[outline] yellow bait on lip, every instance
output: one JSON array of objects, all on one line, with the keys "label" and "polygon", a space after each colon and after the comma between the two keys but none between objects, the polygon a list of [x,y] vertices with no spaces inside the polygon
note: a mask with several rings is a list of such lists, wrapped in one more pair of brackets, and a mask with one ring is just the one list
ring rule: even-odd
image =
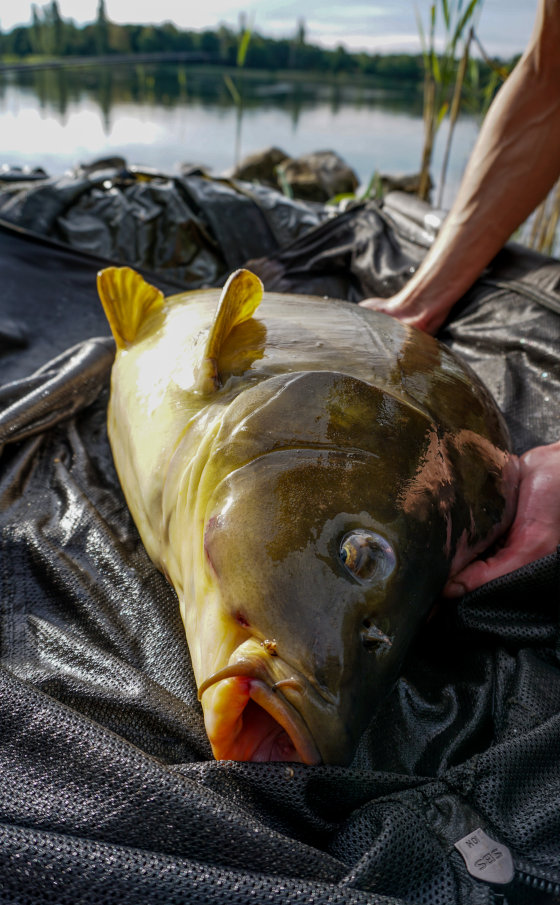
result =
[{"label": "yellow bait on lip", "polygon": [[117,346],[108,416],[109,438],[125,497],[150,557],[171,581],[177,593],[209,739],[215,756],[221,759],[348,763],[371,716],[397,677],[410,642],[448,577],[498,538],[512,519],[516,491],[516,459],[509,454],[507,429],[492,399],[469,368],[437,341],[382,314],[340,301],[263,292],[261,281],[247,270],[235,271],[222,290],[195,290],[166,298],[130,268],[109,268],[99,274],[99,291]]}]

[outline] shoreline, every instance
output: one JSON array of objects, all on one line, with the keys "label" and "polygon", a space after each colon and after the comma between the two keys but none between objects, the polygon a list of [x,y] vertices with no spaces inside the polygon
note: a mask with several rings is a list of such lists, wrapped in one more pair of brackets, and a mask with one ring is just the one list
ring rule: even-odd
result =
[{"label": "shoreline", "polygon": [[95,69],[108,66],[150,66],[187,65],[193,74],[206,74],[211,71],[230,75],[247,82],[260,80],[264,77],[279,81],[288,81],[296,83],[325,83],[333,85],[376,88],[385,94],[398,93],[406,88],[421,92],[423,87],[422,83],[414,80],[384,77],[373,75],[325,72],[320,70],[260,68],[241,68],[230,65],[221,59],[197,52],[166,52],[162,53],[130,54],[111,54],[100,56],[61,57],[18,61],[14,60],[0,62],[0,74],[48,71],[58,71],[68,69]]}]

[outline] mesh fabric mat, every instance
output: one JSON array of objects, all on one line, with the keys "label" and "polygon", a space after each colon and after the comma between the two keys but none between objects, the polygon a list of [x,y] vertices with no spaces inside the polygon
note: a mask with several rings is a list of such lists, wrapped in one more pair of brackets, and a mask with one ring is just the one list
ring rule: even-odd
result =
[{"label": "mesh fabric mat", "polygon": [[[0,603],[0,902],[5,903],[295,903],[416,903],[426,905],[558,902],[560,890],[560,675],[558,660],[559,559],[556,554],[485,587],[456,604],[443,603],[420,634],[401,679],[367,731],[350,768],[220,763],[211,760],[175,596],[148,560],[122,498],[106,438],[105,415],[112,350],[94,288],[95,271],[104,261],[2,228],[0,242],[3,295],[0,313],[0,443]],[[559,411],[558,316],[553,312],[560,276],[558,262],[515,255],[510,266],[503,257],[475,288],[443,335],[479,370],[506,412],[517,451],[556,438]],[[369,206],[312,230],[286,251],[267,257],[275,276],[294,291],[309,291],[308,281],[331,277],[338,294],[369,293],[376,279],[386,284],[389,262],[398,281],[423,251],[383,213]],[[515,880],[501,889],[470,877],[454,843],[479,826],[513,851]],[[161,275],[158,284],[168,293],[176,288]],[[310,262],[307,269],[296,262],[300,254]]]}]

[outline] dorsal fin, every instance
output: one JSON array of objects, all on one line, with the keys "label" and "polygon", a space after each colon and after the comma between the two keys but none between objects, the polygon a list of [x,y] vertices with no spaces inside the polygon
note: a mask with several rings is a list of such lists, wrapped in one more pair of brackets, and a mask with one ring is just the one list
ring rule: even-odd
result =
[{"label": "dorsal fin", "polygon": [[263,286],[261,280],[248,270],[240,269],[230,275],[223,289],[219,300],[215,316],[195,374],[195,390],[205,394],[213,392],[220,387],[220,379],[218,371],[218,361],[223,344],[235,326],[251,318],[263,298]]},{"label": "dorsal fin", "polygon": [[100,271],[97,276],[98,292],[115,341],[119,349],[123,349],[135,339],[139,329],[146,317],[163,305],[163,293],[158,289],[144,280],[142,276],[130,267],[110,267]]}]

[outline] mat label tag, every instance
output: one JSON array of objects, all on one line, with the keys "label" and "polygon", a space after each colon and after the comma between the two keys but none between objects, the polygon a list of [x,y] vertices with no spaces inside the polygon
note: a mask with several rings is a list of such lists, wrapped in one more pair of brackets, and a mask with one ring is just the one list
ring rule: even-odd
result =
[{"label": "mat label tag", "polygon": [[492,839],[482,829],[478,828],[454,844],[461,854],[465,862],[468,871],[473,877],[495,884],[506,884],[511,882],[514,876],[514,868],[511,854],[507,846]]}]

